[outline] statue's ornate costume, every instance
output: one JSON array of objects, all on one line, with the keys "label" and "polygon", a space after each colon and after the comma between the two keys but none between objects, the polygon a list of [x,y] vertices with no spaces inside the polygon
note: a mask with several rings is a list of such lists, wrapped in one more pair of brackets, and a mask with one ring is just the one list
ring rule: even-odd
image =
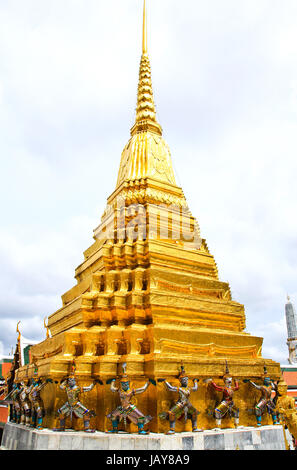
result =
[{"label": "statue's ornate costume", "polygon": [[262,426],[262,416],[266,410],[272,416],[273,424],[279,424],[277,419],[276,406],[276,400],[272,399],[272,393],[275,392],[277,393],[277,388],[276,386],[267,375],[266,367],[264,367],[263,385],[258,385],[250,380],[245,380],[245,381],[261,392],[261,397],[259,401],[255,407],[255,413],[257,421],[257,426]]},{"label": "statue's ornate costume", "polygon": [[[0,397],[1,401],[2,401],[6,400],[7,396],[8,388],[8,386],[5,379],[4,378],[0,378]],[[12,415],[12,408],[11,406],[10,415]]]},{"label": "statue's ornate costume", "polygon": [[33,378],[33,383],[30,389],[29,393],[29,397],[31,404],[31,425],[38,429],[42,429],[42,425],[44,414],[45,414],[43,401],[40,394],[41,391],[48,382],[49,381],[43,382],[41,380],[35,381]]},{"label": "statue's ornate costume", "polygon": [[278,394],[278,398],[275,411],[282,424],[286,426],[293,437],[294,443],[296,446],[297,432],[297,414],[295,402],[295,398],[287,396],[287,391],[288,387],[285,381],[281,380],[277,385]]},{"label": "statue's ornate costume", "polygon": [[0,397],[2,401],[3,399],[2,395],[4,395],[4,397],[6,397],[8,388],[7,384],[5,379],[1,378],[0,381]]},{"label": "statue's ornate costume", "polygon": [[21,410],[22,410],[20,394],[22,390],[21,385],[17,383],[15,383],[14,385],[13,383],[12,391],[9,395],[10,398],[12,402],[12,421],[15,423],[20,424],[21,420]]},{"label": "statue's ornate costume", "polygon": [[21,407],[21,415],[20,424],[25,424],[26,426],[30,426],[31,410],[31,403],[29,398],[29,394],[30,392],[33,387],[33,385],[28,382],[26,386],[24,382],[21,382],[21,387],[22,387],[20,391],[19,396]]},{"label": "statue's ornate costume", "polygon": [[0,398],[5,392],[6,394],[7,388],[7,387],[5,379],[1,378],[0,381]]},{"label": "statue's ornate costume", "polygon": [[192,431],[195,432],[200,431],[197,427],[197,418],[199,413],[195,407],[191,404],[190,399],[191,392],[198,390],[198,380],[196,379],[193,380],[194,386],[189,388],[188,383],[188,378],[186,374],[183,366],[182,365],[179,377],[181,386],[179,387],[172,386],[168,381],[159,378],[159,382],[164,381],[167,388],[171,392],[175,392],[179,394],[179,398],[173,407],[167,413],[163,412],[159,414],[161,420],[168,419],[170,423],[170,429],[167,434],[175,434],[175,428],[176,420],[184,417],[185,423],[189,417],[192,422]]},{"label": "statue's ornate costume", "polygon": [[94,411],[88,409],[79,401],[79,397],[82,392],[89,392],[94,388],[96,381],[89,386],[85,387],[79,387],[76,383],[74,375],[75,370],[75,366],[73,364],[73,372],[71,376],[61,382],[60,389],[66,392],[67,396],[67,401],[58,411],[60,419],[60,427],[54,431],[65,431],[66,418],[70,416],[72,421],[73,416],[77,418],[82,418],[84,421],[84,432],[96,432],[90,428],[90,418],[95,415]]},{"label": "statue's ornate costume", "polygon": [[239,388],[239,384],[236,379],[234,383],[234,387],[232,387],[232,383],[233,379],[229,374],[229,370],[227,360],[226,363],[226,369],[225,373],[223,377],[225,384],[224,386],[220,386],[215,383],[212,379],[208,379],[204,382],[211,384],[209,385],[215,390],[223,393],[222,401],[220,403],[214,410],[214,415],[216,422],[217,429],[221,429],[221,422],[224,417],[229,413],[229,416],[234,418],[235,427],[238,427],[239,421],[239,408],[235,406],[233,399],[235,393]]},{"label": "statue's ornate costume", "polygon": [[123,375],[122,375],[119,388],[115,387],[115,378],[107,382],[111,384],[111,391],[114,393],[118,393],[121,405],[119,406],[107,416],[112,422],[113,429],[108,432],[117,433],[118,431],[118,425],[123,420],[126,426],[127,419],[131,422],[138,426],[138,434],[148,434],[144,429],[145,425],[152,420],[152,416],[145,416],[132,402],[133,397],[146,391],[150,383],[156,384],[150,379],[143,387],[136,389],[131,389],[129,379],[126,373],[126,364],[123,364]]},{"label": "statue's ornate costume", "polygon": [[12,422],[14,422],[18,424],[20,424],[21,420],[21,403],[20,394],[22,390],[22,386],[18,383],[14,383],[13,386],[11,393],[8,395],[12,403],[12,414],[11,412],[12,418]]}]

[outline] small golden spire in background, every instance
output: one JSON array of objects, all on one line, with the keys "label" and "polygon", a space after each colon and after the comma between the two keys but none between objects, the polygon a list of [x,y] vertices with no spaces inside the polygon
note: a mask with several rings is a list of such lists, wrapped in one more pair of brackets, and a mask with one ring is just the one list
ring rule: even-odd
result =
[{"label": "small golden spire in background", "polygon": [[20,342],[21,338],[21,333],[19,329],[19,325],[21,322],[20,320],[17,324],[16,332],[18,333],[18,337],[17,339],[18,343]]},{"label": "small golden spire in background", "polygon": [[47,317],[45,317],[44,320],[44,326],[46,330],[46,339],[50,338],[50,336],[48,324],[46,324],[46,321]]}]

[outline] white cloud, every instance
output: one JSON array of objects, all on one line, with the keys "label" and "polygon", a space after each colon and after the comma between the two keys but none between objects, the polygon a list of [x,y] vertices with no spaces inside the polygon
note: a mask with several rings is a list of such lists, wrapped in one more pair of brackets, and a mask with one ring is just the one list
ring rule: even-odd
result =
[{"label": "white cloud", "polygon": [[263,348],[263,357],[270,358],[279,361],[283,364],[286,364],[288,359],[288,350],[286,344],[286,326],[285,317],[280,320],[281,321],[260,323],[257,329],[257,335],[264,337]]},{"label": "white cloud", "polygon": [[[23,336],[30,340],[34,340],[41,341],[45,339],[46,335],[45,330],[43,326],[43,320],[38,316],[32,316],[29,318],[22,318],[21,324],[19,326],[21,332]],[[13,319],[7,318],[0,318],[0,329],[2,338],[5,345],[5,355],[11,354],[12,348],[15,349],[17,333],[16,335],[16,323]]]}]

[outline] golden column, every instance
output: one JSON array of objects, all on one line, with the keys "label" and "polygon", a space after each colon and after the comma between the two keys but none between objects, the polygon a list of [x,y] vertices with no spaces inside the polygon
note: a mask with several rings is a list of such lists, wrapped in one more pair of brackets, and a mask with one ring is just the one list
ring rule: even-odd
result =
[{"label": "golden column", "polygon": [[[224,373],[227,358],[231,375],[241,381],[235,400],[240,409],[240,425],[255,425],[255,419],[249,410],[253,408],[256,396],[249,386],[240,380],[246,378],[261,379],[264,365],[273,379],[280,378],[280,365],[270,360],[261,358],[262,338],[255,337],[246,332],[244,306],[232,299],[229,284],[220,280],[215,260],[209,251],[205,239],[201,240],[198,224],[190,211],[181,188],[176,184],[169,147],[163,138],[162,128],[157,121],[152,87],[150,62],[147,50],[147,28],[146,5],[144,0],[142,55],[140,65],[136,117],[130,139],[122,153],[116,188],[109,198],[100,224],[94,231],[95,242],[84,253],[84,261],[75,271],[76,285],[62,296],[63,307],[49,317],[48,324],[52,336],[32,348],[32,364],[17,371],[18,380],[32,377],[37,364],[39,376],[60,380],[70,372],[71,363],[75,359],[77,380],[82,385],[87,385],[95,378],[101,379],[105,385],[98,385],[82,398],[86,406],[97,411],[97,430],[105,430],[108,426],[106,415],[117,406],[106,380],[120,375],[122,363],[127,363],[127,372],[134,387],[142,386],[148,377],[152,379],[167,378],[173,384],[178,384],[177,376],[182,362],[190,378],[200,378],[198,392],[191,397],[193,405],[200,411],[198,427],[212,428],[216,425],[211,413],[218,398],[202,381],[210,376],[219,383]],[[154,417],[150,427],[153,432],[164,432],[168,426],[158,419],[159,413],[168,409],[174,397],[165,389],[164,384],[157,382],[156,388],[152,385],[138,399],[138,406],[145,413]],[[56,423],[55,411],[63,402],[63,396],[55,382],[45,388],[43,393],[47,414],[44,425],[54,427]],[[191,430],[191,423],[177,422],[176,431]],[[225,418],[223,426],[233,426],[231,420]]]}]

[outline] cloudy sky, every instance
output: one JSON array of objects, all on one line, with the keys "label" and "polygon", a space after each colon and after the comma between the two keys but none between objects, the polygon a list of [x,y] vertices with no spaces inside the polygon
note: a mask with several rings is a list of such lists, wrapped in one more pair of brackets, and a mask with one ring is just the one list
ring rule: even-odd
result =
[{"label": "cloudy sky", "polygon": [[[265,337],[262,355],[286,363],[287,355],[284,306],[288,292],[297,305],[297,53],[297,0],[182,0],[148,0],[149,18],[149,45],[158,118],[171,149],[177,180],[182,186],[193,214],[198,220],[202,234],[217,262],[221,279],[230,282],[233,298],[246,306],[247,332]],[[8,353],[16,340],[15,325],[20,319],[22,334],[37,341],[44,338],[43,318],[61,307],[60,296],[74,285],[74,269],[83,259],[82,253],[92,242],[92,230],[97,226],[106,203],[115,186],[121,152],[128,139],[135,115],[136,95],[141,44],[142,0],[0,0],[0,156],[1,160],[0,281],[0,352]]]}]

